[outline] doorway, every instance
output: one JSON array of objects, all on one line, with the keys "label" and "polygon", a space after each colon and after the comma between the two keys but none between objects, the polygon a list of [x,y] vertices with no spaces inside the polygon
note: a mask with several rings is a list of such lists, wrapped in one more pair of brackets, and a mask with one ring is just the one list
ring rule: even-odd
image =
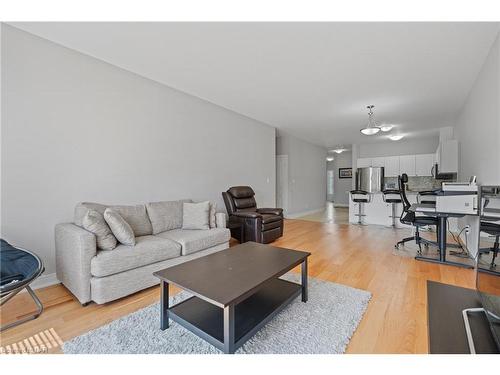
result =
[{"label": "doorway", "polygon": [[276,195],[277,207],[283,208],[283,212],[286,217],[289,207],[289,188],[288,165],[288,155],[276,155]]}]

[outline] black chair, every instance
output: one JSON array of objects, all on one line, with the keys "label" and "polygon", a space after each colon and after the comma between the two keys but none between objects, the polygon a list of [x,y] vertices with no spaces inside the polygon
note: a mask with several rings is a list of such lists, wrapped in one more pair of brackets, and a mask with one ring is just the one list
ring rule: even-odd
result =
[{"label": "black chair", "polygon": [[283,211],[281,208],[257,208],[257,204],[255,198],[255,194],[252,188],[248,186],[235,186],[222,193],[223,198],[229,217],[229,222],[228,227],[230,228],[232,237],[236,238],[241,243],[247,241],[252,241],[266,244],[274,241],[283,235],[284,222]]},{"label": "black chair", "polygon": [[401,223],[415,227],[415,236],[404,238],[395,245],[396,249],[398,249],[400,245],[410,241],[415,241],[419,247],[419,255],[421,252],[421,244],[423,243],[426,247],[430,244],[435,245],[436,242],[426,240],[420,237],[419,228],[425,226],[438,226],[438,220],[436,217],[420,216],[416,216],[415,213],[409,210],[411,205],[406,195],[406,185],[408,181],[408,177],[407,174],[398,175],[398,185],[400,193],[401,201],[403,205],[403,211],[400,218]]},{"label": "black chair", "polygon": [[391,189],[387,189],[382,191],[383,195],[383,198],[384,202],[392,204],[391,205],[391,213],[390,217],[392,221],[392,227],[395,228],[396,224],[395,220],[397,216],[396,215],[396,205],[402,203],[399,190]]},{"label": "black chair", "polygon": [[498,255],[499,249],[500,229],[500,225],[492,222],[486,221],[481,221],[480,226],[480,231],[486,233],[490,235],[495,236],[495,241],[493,247],[489,248],[483,248],[479,250],[479,256],[486,253],[493,252],[492,259],[490,265],[490,269],[496,268],[496,264],[495,261]]},{"label": "black chair", "polygon": [[44,267],[42,262],[38,256],[26,250],[14,247],[4,240],[0,239],[1,244],[0,253],[0,306],[5,304],[22,290],[26,289],[34,301],[37,306],[37,311],[36,313],[0,327],[0,331],[2,331],[33,319],[37,318],[43,311],[43,305],[29,285],[44,272]]}]

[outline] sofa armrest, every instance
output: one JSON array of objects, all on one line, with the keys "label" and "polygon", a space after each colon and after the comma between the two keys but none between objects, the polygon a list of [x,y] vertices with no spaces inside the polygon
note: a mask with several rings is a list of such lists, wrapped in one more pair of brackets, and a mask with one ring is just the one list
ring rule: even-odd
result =
[{"label": "sofa armrest", "polygon": [[226,228],[226,214],[222,212],[218,212],[220,213],[216,213],[216,227],[219,228]]},{"label": "sofa armrest", "polygon": [[262,218],[262,216],[260,213],[256,212],[234,212],[236,213],[232,213],[231,216],[235,216],[236,217],[245,219],[246,218]]},{"label": "sofa armrest", "polygon": [[283,212],[283,209],[281,208],[260,208],[256,210],[258,213],[267,214],[273,214],[278,216],[282,216]]},{"label": "sofa armrest", "polygon": [[96,255],[97,251],[96,239],[95,235],[71,223],[57,224],[55,230],[56,268],[57,277],[77,298],[83,304],[89,302],[91,298],[90,284],[91,276],[90,267],[92,258]]}]

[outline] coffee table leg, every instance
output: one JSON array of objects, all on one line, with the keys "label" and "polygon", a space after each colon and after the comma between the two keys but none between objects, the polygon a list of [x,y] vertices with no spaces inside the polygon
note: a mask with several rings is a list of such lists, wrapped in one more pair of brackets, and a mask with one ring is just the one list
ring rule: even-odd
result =
[{"label": "coffee table leg", "polygon": [[235,351],[235,315],[235,306],[231,304],[231,305],[225,307],[224,310],[224,353],[229,354],[233,354]]},{"label": "coffee table leg", "polygon": [[308,298],[308,277],[307,266],[308,268],[307,262],[307,258],[302,262],[301,267],[301,275],[302,295],[302,302],[307,302]]},{"label": "coffee table leg", "polygon": [[161,330],[165,330],[165,329],[169,328],[169,311],[168,313],[169,305],[169,284],[166,282],[162,280],[161,283],[160,317],[160,326]]}]

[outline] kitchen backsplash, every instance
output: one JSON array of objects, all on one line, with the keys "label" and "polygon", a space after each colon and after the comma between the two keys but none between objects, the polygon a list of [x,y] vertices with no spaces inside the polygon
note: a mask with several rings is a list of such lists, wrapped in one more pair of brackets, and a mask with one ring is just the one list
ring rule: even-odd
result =
[{"label": "kitchen backsplash", "polygon": [[[440,187],[442,180],[435,179],[435,178],[430,176],[428,177],[408,177],[408,191],[422,191],[435,189]],[[398,189],[398,177],[385,177],[384,182],[385,188],[392,189]]]}]

